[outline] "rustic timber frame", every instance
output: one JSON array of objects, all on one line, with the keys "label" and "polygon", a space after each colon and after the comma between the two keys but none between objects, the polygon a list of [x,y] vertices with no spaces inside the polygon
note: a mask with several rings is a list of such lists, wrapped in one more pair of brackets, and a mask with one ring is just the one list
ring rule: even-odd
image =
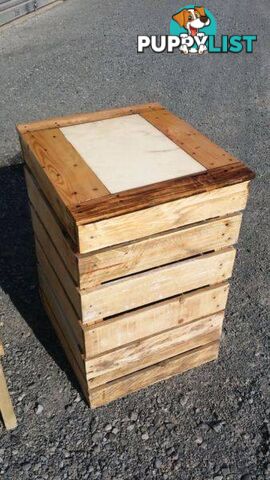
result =
[{"label": "rustic timber frame", "polygon": [[[85,394],[92,407],[96,407],[146,386],[217,358],[222,326],[236,251],[233,245],[237,244],[244,209],[248,200],[249,182],[255,175],[240,161],[216,145],[184,121],[164,109],[161,105],[154,103],[92,113],[80,114],[17,126],[26,165],[25,173],[35,238],[41,297],[45,308]],[[198,163],[203,171],[112,193],[65,135],[65,128],[137,115],[160,132],[178,148]]]}]

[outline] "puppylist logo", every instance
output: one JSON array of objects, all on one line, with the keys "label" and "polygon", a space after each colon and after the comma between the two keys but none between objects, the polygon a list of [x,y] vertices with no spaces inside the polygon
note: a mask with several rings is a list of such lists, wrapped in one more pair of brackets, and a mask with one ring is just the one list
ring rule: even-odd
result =
[{"label": "puppylist logo", "polygon": [[192,4],[181,8],[172,16],[170,24],[170,35],[139,35],[137,42],[137,52],[142,53],[149,49],[156,53],[164,53],[162,52],[172,53],[177,50],[184,54],[188,54],[221,53],[239,53],[244,52],[249,53],[253,53],[254,43],[257,39],[257,35],[222,35],[219,40],[217,37],[217,23],[213,14],[205,7]]}]

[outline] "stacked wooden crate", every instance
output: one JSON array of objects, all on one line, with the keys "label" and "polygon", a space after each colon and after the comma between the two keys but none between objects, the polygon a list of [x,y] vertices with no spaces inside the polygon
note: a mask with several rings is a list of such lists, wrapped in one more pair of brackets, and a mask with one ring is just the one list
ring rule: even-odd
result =
[{"label": "stacked wooden crate", "polygon": [[246,166],[217,146],[182,120],[176,117],[156,103],[89,114],[83,114],[17,126],[26,164],[25,173],[35,236],[41,296],[48,314],[91,407],[96,407],[146,386],[217,358],[224,313],[235,256],[234,245],[237,241],[242,217],[241,212],[246,206],[249,181],[254,175]]}]

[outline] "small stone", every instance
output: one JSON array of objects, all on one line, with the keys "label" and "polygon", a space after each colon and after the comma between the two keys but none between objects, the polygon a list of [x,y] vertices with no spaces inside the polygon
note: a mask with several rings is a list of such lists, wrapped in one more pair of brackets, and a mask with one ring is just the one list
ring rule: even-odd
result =
[{"label": "small stone", "polygon": [[101,440],[102,436],[102,434],[98,432],[94,434],[93,433],[92,440],[95,444],[96,443]]},{"label": "small stone", "polygon": [[186,405],[188,401],[188,397],[186,396],[184,396],[180,398],[180,402],[181,406],[185,406]]},{"label": "small stone", "polygon": [[35,408],[35,412],[38,416],[39,415],[43,412],[44,408],[41,404],[36,404]]},{"label": "small stone", "polygon": [[223,467],[221,470],[222,475],[226,477],[230,474],[230,469],[227,467]]},{"label": "small stone", "polygon": [[25,398],[26,394],[24,393],[18,397],[18,402],[20,402]]},{"label": "small stone", "polygon": [[245,474],[241,476],[241,480],[252,480],[252,479],[251,475],[247,473],[248,474]]},{"label": "small stone", "polygon": [[168,449],[166,453],[167,453],[168,456],[171,456],[173,453],[174,455],[175,449],[176,448],[172,447]]},{"label": "small stone", "polygon": [[112,429],[112,425],[111,424],[107,424],[105,427],[105,431],[108,432],[110,432]]},{"label": "small stone", "polygon": [[132,431],[134,428],[134,424],[131,424],[127,426],[127,430],[130,431]]},{"label": "small stone", "polygon": [[202,436],[198,436],[195,441],[195,442],[197,445],[201,445],[203,443],[203,439]]},{"label": "small stone", "polygon": [[130,416],[131,421],[136,422],[138,418],[138,414],[136,412],[132,412]]},{"label": "small stone", "polygon": [[142,434],[141,438],[144,440],[148,440],[149,438],[149,436],[147,432],[146,432]]},{"label": "small stone", "polygon": [[2,448],[0,450],[0,456],[3,456],[5,452],[5,450],[6,449]]},{"label": "small stone", "polygon": [[222,423],[224,422],[219,422],[213,425],[213,429],[216,433],[220,433],[222,429],[224,424]]},{"label": "small stone", "polygon": [[29,471],[32,467],[31,463],[29,462],[25,462],[22,466],[23,469],[27,471]]},{"label": "small stone", "polygon": [[161,460],[157,458],[155,461],[155,467],[156,469],[160,469],[162,465],[162,461]]},{"label": "small stone", "polygon": [[116,427],[114,427],[112,431],[113,434],[116,435],[119,433],[119,429]]},{"label": "small stone", "polygon": [[213,480],[223,480],[223,476],[220,475],[216,475],[218,476],[215,476]]},{"label": "small stone", "polygon": [[204,423],[200,424],[200,429],[205,432],[209,431],[210,428],[208,424]]}]

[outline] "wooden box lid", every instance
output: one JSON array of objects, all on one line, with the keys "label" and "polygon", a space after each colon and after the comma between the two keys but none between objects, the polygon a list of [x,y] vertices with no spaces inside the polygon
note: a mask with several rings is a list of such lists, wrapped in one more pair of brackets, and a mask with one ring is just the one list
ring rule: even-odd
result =
[{"label": "wooden box lid", "polygon": [[249,180],[255,176],[244,164],[215,144],[184,121],[169,112],[159,104],[148,104],[92,113],[80,114],[17,126],[27,165],[38,182],[40,187],[62,222],[74,237],[77,226],[101,220],[225,186]]}]

